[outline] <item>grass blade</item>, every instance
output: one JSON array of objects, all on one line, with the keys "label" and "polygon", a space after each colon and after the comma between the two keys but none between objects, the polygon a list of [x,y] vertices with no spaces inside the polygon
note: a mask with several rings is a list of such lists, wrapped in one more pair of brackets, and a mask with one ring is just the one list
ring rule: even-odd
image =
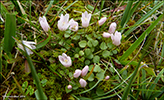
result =
[{"label": "grass blade", "polygon": [[42,42],[36,45],[36,49],[38,49],[46,45],[49,41],[51,37],[51,34],[50,34],[45,41]]},{"label": "grass blade", "polygon": [[[123,26],[123,28],[124,28],[126,24],[129,20],[137,8],[138,6],[141,2],[142,1],[138,1],[130,11],[129,16],[128,14],[127,19]],[[121,32],[122,34],[124,30],[122,30]]]},{"label": "grass blade", "polygon": [[164,87],[162,87],[159,91],[161,92],[157,92],[151,95],[150,100],[155,100],[155,98],[156,98],[162,94],[164,93]]},{"label": "grass blade", "polygon": [[4,39],[4,51],[8,54],[11,52],[14,45],[15,41],[12,37],[15,37],[16,31],[16,18],[15,14],[11,14],[7,13],[6,16],[5,26]]},{"label": "grass blade", "polygon": [[0,82],[2,82],[2,50],[3,50],[2,46],[2,42],[1,41],[0,50]]},{"label": "grass blade", "polygon": [[163,59],[161,59],[164,58],[164,43],[163,45],[161,55],[162,58],[161,57],[159,62],[158,65],[160,65],[162,63]]},{"label": "grass blade", "polygon": [[[141,69],[142,73],[141,81],[144,83],[146,82],[144,82],[146,78],[146,71],[143,69]],[[143,100],[145,97],[145,91],[142,91],[141,93]],[[146,89],[146,84],[144,85],[142,85],[142,89]]]},{"label": "grass blade", "polygon": [[[155,87],[158,81],[164,72],[164,67],[160,72],[155,79],[153,83],[149,88],[151,90],[153,90]],[[146,96],[145,96],[147,100],[149,100],[152,93],[152,91],[148,91],[150,92],[146,92]]]},{"label": "grass blade", "polygon": [[[140,64],[142,60],[144,57],[145,55],[146,57],[147,53],[148,52],[144,51],[138,63],[138,65],[133,72],[132,76],[129,81],[128,85],[126,87],[125,91],[123,93],[122,100],[127,100],[127,97],[131,89],[131,86],[137,74],[138,70],[140,66]],[[149,40],[146,41],[148,41],[147,45],[142,49],[147,50],[151,42],[152,42],[153,36],[150,36],[150,40],[148,37]],[[160,17],[157,19],[160,19],[161,15]],[[157,22],[158,22],[158,21],[157,20]]]},{"label": "grass blade", "polygon": [[125,10],[122,18],[121,25],[123,28],[124,24],[127,24],[125,23],[130,13],[131,8],[133,3],[133,0],[132,1],[128,1],[128,3]]},{"label": "grass blade", "polygon": [[134,27],[131,28],[123,34],[126,36],[129,35],[133,30],[137,28],[136,24],[137,25],[141,24],[145,19],[147,19],[153,12],[154,14],[154,10],[155,11],[163,5],[164,1],[162,1],[160,2],[152,8],[153,9],[149,11],[146,15],[141,18],[133,25]]},{"label": "grass blade", "polygon": [[51,0],[49,5],[44,15],[45,17],[51,7],[54,1],[55,0]]},{"label": "grass blade", "polygon": [[134,42],[132,46],[128,48],[128,50],[120,57],[119,61],[123,61],[125,59],[138,47],[140,43],[144,40],[145,36],[147,36],[153,29],[163,17],[163,14],[159,16],[157,20],[152,23],[146,30],[147,31],[144,31],[140,37]]},{"label": "grass blade", "polygon": [[102,0],[101,2],[101,6],[100,11],[99,20],[101,19],[102,13],[101,15],[102,11],[102,10],[104,6],[105,0]]},{"label": "grass blade", "polygon": [[36,88],[37,86],[38,91],[36,92],[38,97],[37,99],[40,99],[47,100],[47,98],[42,89],[41,84],[36,71],[34,66],[30,57],[27,53],[26,48],[25,50],[25,45],[22,43],[23,46],[25,51],[25,55],[27,58],[28,63],[31,69],[32,76],[36,83]]}]

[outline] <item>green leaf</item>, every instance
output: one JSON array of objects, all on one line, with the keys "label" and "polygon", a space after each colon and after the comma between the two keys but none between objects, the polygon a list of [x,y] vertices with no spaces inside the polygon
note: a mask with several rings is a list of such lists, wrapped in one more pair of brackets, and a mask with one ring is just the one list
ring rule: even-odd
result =
[{"label": "green leaf", "polygon": [[42,86],[44,87],[46,85],[47,81],[47,79],[43,79],[41,82]]},{"label": "green leaf", "polygon": [[79,97],[80,100],[92,100],[92,99],[84,97]]},{"label": "green leaf", "polygon": [[100,45],[100,49],[104,50],[107,49],[107,46],[105,42],[102,42]]},{"label": "green leaf", "polygon": [[84,53],[81,49],[81,51],[79,51],[79,55],[82,56],[84,55]]},{"label": "green leaf", "polygon": [[112,49],[113,45],[110,41],[109,43],[107,43],[108,48],[111,49]]},{"label": "green leaf", "polygon": [[93,54],[92,53],[90,54],[85,58],[92,59],[93,58]]},{"label": "green leaf", "polygon": [[0,82],[2,82],[2,74],[1,76],[2,72],[2,50],[3,52],[2,48],[3,50],[2,46],[2,42],[1,41],[0,48],[0,74],[1,72],[0,77]]},{"label": "green leaf", "polygon": [[113,50],[113,52],[112,50],[113,54],[117,54],[117,50]]},{"label": "green leaf", "polygon": [[153,76],[157,76],[156,75],[153,68],[147,67],[142,67],[147,73]]},{"label": "green leaf", "polygon": [[85,51],[86,56],[88,56],[92,53],[91,50],[92,49],[86,48]]},{"label": "green leaf", "polygon": [[90,41],[88,41],[87,44],[89,47],[92,47],[92,42]]},{"label": "green leaf", "polygon": [[95,65],[95,67],[93,71],[94,72],[101,72],[101,67],[99,65]]},{"label": "green leaf", "polygon": [[4,37],[4,42],[5,46],[4,44],[4,50],[7,54],[11,52],[15,42],[15,40],[11,37],[15,37],[16,31],[16,18],[15,14],[11,14],[7,13],[6,16],[5,26]]},{"label": "green leaf", "polygon": [[[135,26],[131,28],[123,34],[126,36],[129,35],[132,31],[138,27],[139,25],[140,24],[145,20],[152,14],[155,12],[153,11],[155,11],[159,8],[164,4],[164,1],[162,1],[160,2],[153,7],[149,12],[142,17],[132,26]],[[153,25],[152,23],[151,25]]]},{"label": "green leaf", "polygon": [[25,55],[26,57],[31,70],[32,76],[36,83],[37,90],[35,91],[35,95],[37,99],[43,99],[47,100],[47,98],[42,89],[40,81],[37,74],[36,70],[30,57],[27,53],[26,48],[25,50],[25,46],[22,42],[23,47],[25,51]]},{"label": "green leaf", "polygon": [[27,88],[30,90],[30,97],[34,92],[34,90],[31,85]]},{"label": "green leaf", "polygon": [[28,85],[28,82],[26,81],[22,84],[22,88],[23,92],[24,92]]},{"label": "green leaf", "polygon": [[110,51],[106,50],[102,52],[102,56],[105,58],[109,57],[110,55]]},{"label": "green leaf", "polygon": [[83,40],[79,42],[79,46],[82,48],[84,48],[86,46],[87,42],[84,40]]},{"label": "green leaf", "polygon": [[99,88],[96,89],[96,94],[99,96],[103,94],[104,94],[104,93],[103,89]]},{"label": "green leaf", "polygon": [[[144,47],[143,48],[144,52],[143,50],[142,56],[141,56],[137,66],[133,72],[132,71],[132,75],[128,83],[128,84],[124,90],[122,97],[122,100],[126,100],[129,93],[131,89],[131,86],[136,77],[136,75],[139,75],[137,73],[139,69],[140,65],[140,64],[143,59],[148,53],[146,52],[149,48],[150,44],[151,46],[152,40],[155,38],[153,37],[155,36],[151,35],[147,38],[148,40],[146,41],[148,41]],[[159,19],[158,18],[155,22],[157,21],[157,23]],[[146,98],[146,100],[149,100],[149,98]],[[154,85],[157,85],[155,83],[154,81]],[[154,89],[150,89],[148,90],[152,90]],[[160,15],[159,18],[161,17]],[[147,92],[148,94],[148,91]]]},{"label": "green leaf", "polygon": [[91,40],[93,46],[96,47],[98,44],[99,43],[98,40]]},{"label": "green leaf", "polygon": [[85,65],[89,65],[90,64],[90,60],[86,60],[85,63]]},{"label": "green leaf", "polygon": [[[144,83],[145,83],[146,77],[146,71],[143,69],[141,69],[142,73],[141,81]],[[143,99],[145,99],[145,91],[142,91],[141,94]],[[144,85],[142,85],[142,89],[146,89],[146,84]]]},{"label": "green leaf", "polygon": [[93,62],[95,63],[99,63],[100,59],[100,57],[96,55],[95,57],[94,55]]},{"label": "green leaf", "polygon": [[93,73],[89,76],[88,81],[93,81],[94,79],[94,74]]},{"label": "green leaf", "polygon": [[122,18],[121,25],[123,28],[124,24],[127,24],[125,23],[130,13],[131,8],[133,3],[133,0],[131,1],[132,0],[128,1],[128,3],[125,10]]},{"label": "green leaf", "polygon": [[47,98],[45,94],[43,92],[43,95],[41,97],[39,91],[37,89],[35,92],[36,99],[39,100],[44,100],[42,99],[47,100]]},{"label": "green leaf", "polygon": [[51,35],[50,33],[46,40],[36,45],[36,49],[38,49],[46,45],[49,41],[51,37]]},{"label": "green leaf", "polygon": [[98,79],[99,80],[103,80],[104,78],[104,71],[102,71],[98,73],[97,72],[96,76]]},{"label": "green leaf", "polygon": [[[156,85],[158,82],[160,78],[163,74],[164,72],[164,67],[157,76],[154,81],[153,84],[152,83],[148,89],[151,90],[155,90],[153,89],[157,86]],[[146,92],[146,96],[145,96],[147,100],[149,100],[152,93],[152,91],[148,91],[150,92]]]},{"label": "green leaf", "polygon": [[145,37],[146,36],[151,32],[158,23],[163,17],[163,14],[161,15],[145,30],[147,31],[144,31],[140,37],[134,42],[132,46],[130,46],[126,52],[120,57],[119,61],[123,61],[124,60],[137,48],[144,39]]},{"label": "green leaf", "polygon": [[49,5],[44,15],[45,17],[51,7],[54,1],[55,0],[51,0]]}]

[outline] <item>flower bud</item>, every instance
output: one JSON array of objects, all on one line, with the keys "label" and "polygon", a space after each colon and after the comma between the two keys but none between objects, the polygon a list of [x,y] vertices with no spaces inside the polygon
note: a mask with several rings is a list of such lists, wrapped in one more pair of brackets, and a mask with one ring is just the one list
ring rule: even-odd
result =
[{"label": "flower bud", "polygon": [[79,81],[79,82],[81,86],[81,87],[85,87],[87,84],[87,82],[83,79],[81,78]]},{"label": "flower bud", "polygon": [[101,18],[98,22],[99,26],[103,25],[106,21],[107,19],[108,18],[105,17]]},{"label": "flower bud", "polygon": [[72,89],[72,85],[68,85],[67,87],[69,90]]},{"label": "flower bud", "polygon": [[39,17],[39,21],[41,26],[46,33],[50,28],[50,27],[47,21],[45,16],[41,17]]},{"label": "flower bud", "polygon": [[82,77],[86,75],[87,74],[89,69],[88,65],[86,65],[82,70],[81,75]]},{"label": "flower bud", "polygon": [[108,38],[112,35],[106,32],[104,32],[103,35],[104,38]]},{"label": "flower bud", "polygon": [[114,22],[112,23],[111,24],[108,31],[111,35],[112,34],[115,32],[117,24]]},{"label": "flower bud", "polygon": [[107,76],[106,75],[105,80],[107,80],[111,77],[109,76]]},{"label": "flower bud", "polygon": [[80,69],[76,69],[74,75],[73,74],[74,78],[78,78],[81,74],[81,70]]}]

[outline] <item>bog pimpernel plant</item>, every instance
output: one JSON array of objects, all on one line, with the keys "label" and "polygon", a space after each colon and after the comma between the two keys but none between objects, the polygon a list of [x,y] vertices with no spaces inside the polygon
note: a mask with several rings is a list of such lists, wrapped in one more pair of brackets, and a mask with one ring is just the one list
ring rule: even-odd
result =
[{"label": "bog pimpernel plant", "polygon": [[5,0],[0,2],[1,7],[0,20],[1,25],[0,46],[0,87],[1,97],[3,100],[12,99],[27,99],[50,100],[90,100],[117,99],[128,100],[126,99],[143,100],[164,100],[164,90],[163,86],[164,80],[164,51],[163,14],[163,5],[164,1],[120,1],[90,0],[63,1],[57,0],[43,1]]}]

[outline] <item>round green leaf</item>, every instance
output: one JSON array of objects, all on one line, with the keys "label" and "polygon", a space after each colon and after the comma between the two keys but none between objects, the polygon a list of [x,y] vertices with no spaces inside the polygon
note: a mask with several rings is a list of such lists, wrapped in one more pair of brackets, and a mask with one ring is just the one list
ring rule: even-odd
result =
[{"label": "round green leaf", "polygon": [[89,54],[87,57],[88,59],[92,59],[93,58],[93,54]]},{"label": "round green leaf", "polygon": [[79,54],[75,54],[74,56],[75,58],[79,58]]},{"label": "round green leaf", "polygon": [[82,48],[84,48],[86,46],[87,42],[84,40],[83,40],[79,42],[79,46]]},{"label": "round green leaf", "polygon": [[86,56],[90,55],[92,53],[91,50],[92,49],[86,48],[85,51]]},{"label": "round green leaf", "polygon": [[94,74],[92,73],[88,79],[88,81],[93,81],[94,79]]},{"label": "round green leaf", "polygon": [[104,50],[107,49],[107,46],[105,42],[102,42],[100,45],[100,49]]},{"label": "round green leaf", "polygon": [[92,42],[90,41],[88,41],[87,44],[89,47],[92,47]]},{"label": "round green leaf", "polygon": [[98,72],[96,75],[96,76],[98,79],[99,80],[103,80],[104,78],[104,71],[100,71],[102,72]]},{"label": "round green leaf", "polygon": [[95,57],[94,55],[93,61],[94,63],[98,63],[100,61],[100,57],[96,55]]},{"label": "round green leaf", "polygon": [[82,56],[84,55],[84,53],[81,49],[81,51],[79,51],[79,55]]},{"label": "round green leaf", "polygon": [[96,94],[99,96],[103,94],[104,94],[104,93],[103,89],[99,88],[96,89]]},{"label": "round green leaf", "polygon": [[92,40],[92,43],[95,48],[98,44],[98,41],[96,40]]},{"label": "round green leaf", "polygon": [[102,56],[105,58],[109,57],[110,53],[111,52],[106,50],[102,52]]},{"label": "round green leaf", "polygon": [[112,50],[113,54],[117,54],[117,50],[113,50],[113,52]]},{"label": "round green leaf", "polygon": [[107,43],[108,48],[111,49],[112,49],[113,45],[113,44],[109,42],[110,43]]},{"label": "round green leaf", "polygon": [[85,65],[89,65],[90,64],[90,60],[86,60],[85,63]]},{"label": "round green leaf", "polygon": [[101,69],[99,65],[96,65],[93,71],[96,72],[101,72]]}]

